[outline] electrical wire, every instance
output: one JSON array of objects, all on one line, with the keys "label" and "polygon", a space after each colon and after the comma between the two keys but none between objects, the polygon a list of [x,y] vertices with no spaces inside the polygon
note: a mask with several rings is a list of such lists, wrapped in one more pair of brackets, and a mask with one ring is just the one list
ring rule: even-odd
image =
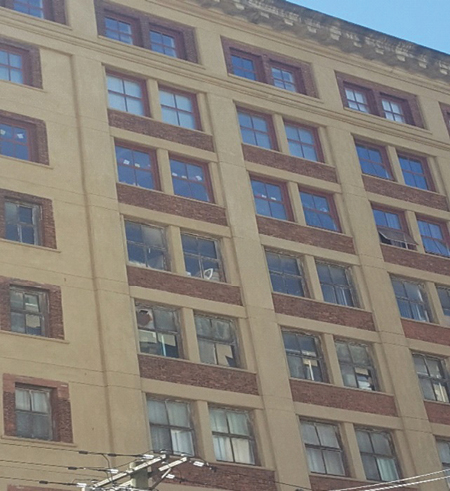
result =
[{"label": "electrical wire", "polygon": [[[381,486],[383,487],[371,488],[371,491],[385,491],[393,489],[404,488],[432,482],[448,479],[450,478],[450,476],[442,476],[442,477],[412,482],[404,484],[397,484],[388,486],[384,486],[385,482]],[[330,490],[333,491],[341,491],[339,490]]]}]

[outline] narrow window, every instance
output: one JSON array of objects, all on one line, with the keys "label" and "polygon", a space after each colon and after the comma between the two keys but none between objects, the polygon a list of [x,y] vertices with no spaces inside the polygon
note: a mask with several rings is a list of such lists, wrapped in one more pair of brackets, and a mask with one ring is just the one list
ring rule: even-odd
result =
[{"label": "narrow window", "polygon": [[426,253],[434,254],[443,256],[450,257],[450,252],[448,234],[444,224],[435,223],[418,219],[419,230],[421,235],[424,248]]},{"label": "narrow window", "polygon": [[171,33],[155,26],[150,29],[150,48],[152,51],[167,55],[168,56],[176,58],[183,58],[182,53],[179,36],[178,37],[175,33]]},{"label": "narrow window", "polygon": [[240,52],[232,51],[231,54],[232,74],[254,81],[259,80],[257,68],[257,63],[256,59],[250,56]]},{"label": "narrow window", "polygon": [[428,175],[428,170],[424,162],[416,158],[404,156],[399,155],[399,159],[406,185],[409,186],[425,190],[431,190],[431,183],[430,179]]},{"label": "narrow window", "polygon": [[274,139],[272,136],[272,128],[268,118],[264,116],[250,113],[239,110],[238,112],[238,116],[240,127],[243,143],[257,146],[268,149],[272,149],[275,147],[274,143]]},{"label": "narrow window", "polygon": [[377,177],[391,180],[392,178],[388,162],[384,150],[366,144],[356,143],[356,149],[361,168],[363,173]]},{"label": "narrow window", "polygon": [[450,316],[450,288],[442,286],[438,287],[437,288],[437,289],[442,308],[445,316]]},{"label": "narrow window", "polygon": [[4,80],[20,84],[25,84],[24,58],[24,54],[23,54],[17,50],[8,47],[0,46],[0,80]]},{"label": "narrow window", "polygon": [[212,197],[211,188],[208,170],[206,165],[184,162],[177,159],[171,158],[170,161],[172,180],[174,188],[174,192],[176,195],[207,202],[212,202]]},{"label": "narrow window", "polygon": [[26,203],[9,202],[5,202],[6,239],[27,244],[41,245],[40,228],[40,224],[41,210],[40,206]]},{"label": "narrow window", "polygon": [[289,368],[290,376],[293,378],[322,382],[326,381],[326,376],[323,358],[321,351],[319,338],[301,333],[296,333],[289,331],[283,331],[283,340]]},{"label": "narrow window", "polygon": [[217,241],[212,239],[203,238],[188,234],[181,234],[182,244],[187,275],[213,281],[225,281],[224,273],[219,254]]},{"label": "narrow window", "polygon": [[330,202],[331,198],[329,196],[316,194],[309,192],[300,191],[300,195],[305,216],[306,224],[313,227],[321,228],[333,231],[339,231],[335,214],[335,211]]},{"label": "narrow window", "polygon": [[180,358],[179,341],[179,319],[177,310],[158,306],[149,306],[140,304],[136,304],[136,315],[139,334],[139,340],[140,352],[154,355],[158,355],[173,358]]},{"label": "narrow window", "polygon": [[141,116],[146,116],[146,105],[144,101],[144,96],[145,92],[143,82],[126,78],[121,76],[108,74],[107,79],[108,94],[109,108],[122,111]]},{"label": "narrow window", "polygon": [[10,287],[10,301],[11,329],[13,332],[41,336],[46,336],[48,306],[48,296],[46,292],[39,291],[31,289],[26,289],[18,287]]},{"label": "narrow window", "polygon": [[213,317],[199,314],[195,314],[195,320],[197,336],[200,354],[200,358],[203,363],[228,367],[238,367],[239,363],[235,324],[231,319]]},{"label": "narrow window", "polygon": [[283,293],[302,297],[305,296],[305,282],[302,268],[299,259],[295,257],[270,251],[266,251],[266,257],[273,291],[279,293]]},{"label": "narrow window", "polygon": [[286,191],[283,185],[282,185],[261,181],[252,177],[251,182],[257,214],[270,217],[284,220],[288,220],[288,199],[286,195]]},{"label": "narrow window", "polygon": [[126,220],[125,225],[127,243],[128,257],[130,262],[142,265],[154,269],[165,270],[169,270],[169,260],[167,247],[164,230],[160,228],[127,221]]},{"label": "narrow window", "polygon": [[400,313],[401,317],[427,322],[431,322],[432,317],[424,287],[422,284],[395,277],[391,278],[393,287]]},{"label": "narrow window", "polygon": [[200,129],[199,117],[196,104],[195,98],[192,94],[180,93],[166,89],[160,89],[160,101],[162,112],[162,120],[166,123],[190,129]]},{"label": "narrow window", "polygon": [[155,156],[152,151],[146,151],[129,148],[116,144],[115,149],[119,182],[148,189],[157,189],[157,169]]},{"label": "narrow window", "polygon": [[294,70],[275,64],[271,64],[271,69],[272,81],[274,86],[280,88],[293,92],[300,92],[298,89]]},{"label": "narrow window", "polygon": [[319,161],[319,150],[318,143],[315,132],[313,129],[287,123],[285,123],[285,128],[289,146],[290,154],[294,156],[313,161]]},{"label": "narrow window", "polygon": [[443,469],[448,470],[450,469],[450,441],[438,440],[437,441],[437,446],[442,465]]},{"label": "narrow window", "polygon": [[16,431],[18,437],[46,440],[52,440],[52,420],[50,400],[50,390],[24,387],[16,387],[15,392],[15,405]]},{"label": "narrow window", "polygon": [[335,342],[339,363],[343,380],[345,386],[367,390],[376,391],[377,389],[376,373],[368,345],[354,343],[340,340]]},{"label": "narrow window", "polygon": [[190,409],[190,405],[187,403],[169,400],[164,400],[148,398],[147,403],[151,437],[153,451],[158,452],[164,451],[173,454],[181,454],[194,455],[194,431],[191,420]]},{"label": "narrow window", "polygon": [[407,123],[406,118],[404,113],[403,104],[401,101],[395,100],[391,98],[387,98],[382,96],[381,98],[381,102],[383,110],[383,114],[385,118],[389,120],[403,123]]},{"label": "narrow window", "polygon": [[108,15],[105,19],[105,36],[112,39],[131,45],[135,44],[134,39],[135,35],[133,31],[133,24],[120,18],[114,17]]},{"label": "narrow window", "polygon": [[374,208],[373,211],[374,218],[377,228],[381,243],[409,249],[416,249],[416,243],[406,230],[406,224],[404,221],[404,217],[398,213]]},{"label": "narrow window", "polygon": [[13,0],[13,10],[27,14],[36,17],[44,19],[48,16],[46,16],[44,0]]},{"label": "narrow window", "polygon": [[426,400],[449,403],[449,383],[447,370],[444,360],[436,357],[416,353],[412,355],[424,398]]},{"label": "narrow window", "polygon": [[32,160],[30,135],[28,129],[21,126],[0,121],[0,155],[11,157],[23,160]]},{"label": "narrow window", "polygon": [[346,86],[345,91],[347,106],[351,109],[361,112],[368,113],[372,113],[368,98],[367,92],[363,89],[356,88],[354,87]]},{"label": "narrow window", "polygon": [[393,481],[400,479],[400,472],[397,460],[395,454],[391,436],[388,432],[368,429],[356,429],[356,435],[361,456],[367,480],[376,481]]},{"label": "narrow window", "polygon": [[356,306],[356,302],[355,295],[348,268],[334,264],[322,263],[317,262],[317,269],[322,290],[324,301],[327,302],[345,306]]},{"label": "narrow window", "polygon": [[302,439],[306,449],[307,459],[310,472],[315,473],[343,476],[347,475],[344,463],[344,453],[340,439],[339,430],[336,425],[330,424],[307,421],[301,421],[301,427]]},{"label": "narrow window", "polygon": [[228,409],[214,408],[210,408],[209,412],[213,436],[213,440],[216,459],[219,461],[232,462],[244,464],[256,464],[255,448],[255,442],[252,433],[252,429],[248,412]]}]

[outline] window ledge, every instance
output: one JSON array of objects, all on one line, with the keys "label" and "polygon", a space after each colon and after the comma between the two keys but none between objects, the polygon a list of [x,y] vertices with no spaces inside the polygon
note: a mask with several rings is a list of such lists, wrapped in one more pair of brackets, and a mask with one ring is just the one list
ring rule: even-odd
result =
[{"label": "window ledge", "polygon": [[70,344],[69,340],[64,339],[60,339],[51,337],[34,335],[22,333],[6,330],[1,330],[0,328],[0,336],[5,335],[9,335],[16,336],[27,339],[36,339],[42,341],[49,341],[58,343],[63,344]]},{"label": "window ledge", "polygon": [[275,472],[275,469],[263,466],[264,465],[254,464],[247,464],[232,462],[223,461],[217,460],[213,461],[222,466],[228,466],[232,468],[235,467],[245,468],[251,470],[253,469],[270,471],[271,472]]},{"label": "window ledge", "polygon": [[23,243],[10,240],[2,238],[0,238],[0,243],[3,243],[12,244],[28,248],[51,252],[56,253],[61,253],[61,250],[43,246],[30,244]]},{"label": "window ledge", "polygon": [[50,440],[45,440],[25,438],[14,436],[4,435],[3,433],[1,439],[6,441],[6,445],[8,441],[15,442],[17,445],[17,442],[23,442],[23,446],[31,446],[31,447],[35,446],[42,449],[42,444],[47,444],[51,446],[61,447],[66,448],[75,448],[78,446],[73,443],[68,443]]},{"label": "window ledge", "polygon": [[290,376],[289,379],[293,381],[308,382],[306,383],[317,384],[322,385],[334,388],[348,390],[356,391],[359,393],[375,394],[376,395],[390,396],[393,397],[393,394],[388,393],[377,390],[375,391],[371,391],[359,388],[352,387],[348,387],[343,385],[339,385],[329,382],[325,382],[309,380],[305,379],[297,378]]},{"label": "window ledge", "polygon": [[450,407],[450,402],[436,401],[429,400],[427,399],[423,399],[424,402],[427,403],[440,405]]},{"label": "window ledge", "polygon": [[42,88],[33,86],[28,84],[22,84],[13,82],[6,80],[0,79],[0,84],[4,84],[7,86],[13,87],[18,87],[25,88],[36,91],[43,94],[48,92]]},{"label": "window ledge", "polygon": [[16,18],[23,24],[25,19],[28,19],[28,22],[32,25],[42,27],[43,25],[45,29],[48,29],[49,27],[58,29],[60,28],[67,31],[73,31],[73,29],[70,25],[57,22],[47,19],[38,18],[27,14],[16,11],[10,8],[0,7],[1,17],[8,17],[8,14],[12,19]]},{"label": "window ledge", "polygon": [[18,158],[2,155],[0,155],[0,160],[10,161],[12,163],[16,165],[20,163],[20,165],[30,165],[35,166],[41,168],[50,169],[54,169],[53,165],[44,164],[42,163],[29,160],[18,159]]}]

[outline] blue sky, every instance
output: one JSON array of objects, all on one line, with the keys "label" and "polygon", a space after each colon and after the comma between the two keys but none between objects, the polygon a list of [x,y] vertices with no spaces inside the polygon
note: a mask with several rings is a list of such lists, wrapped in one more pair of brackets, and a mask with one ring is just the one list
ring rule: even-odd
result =
[{"label": "blue sky", "polygon": [[449,30],[450,8],[450,0],[289,0],[294,3],[315,10],[358,24],[450,54],[450,35]]}]

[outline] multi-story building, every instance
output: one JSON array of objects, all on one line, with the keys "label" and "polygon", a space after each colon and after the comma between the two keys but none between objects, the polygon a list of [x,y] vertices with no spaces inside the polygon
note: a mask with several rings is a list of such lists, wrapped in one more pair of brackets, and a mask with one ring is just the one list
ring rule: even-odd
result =
[{"label": "multi-story building", "polygon": [[[437,472],[450,466],[450,411],[447,363],[450,356],[450,56],[278,0],[0,0],[0,368],[3,390],[0,447],[0,489],[64,488],[61,484],[97,477],[95,471],[66,467],[105,467],[102,455],[80,455],[78,451],[125,454],[110,465],[125,465],[132,454],[161,450],[198,456],[214,465],[215,471],[186,464],[160,491],[203,488],[236,491],[335,490]],[[428,477],[437,480],[414,489],[443,491],[448,488],[441,472]]]}]

